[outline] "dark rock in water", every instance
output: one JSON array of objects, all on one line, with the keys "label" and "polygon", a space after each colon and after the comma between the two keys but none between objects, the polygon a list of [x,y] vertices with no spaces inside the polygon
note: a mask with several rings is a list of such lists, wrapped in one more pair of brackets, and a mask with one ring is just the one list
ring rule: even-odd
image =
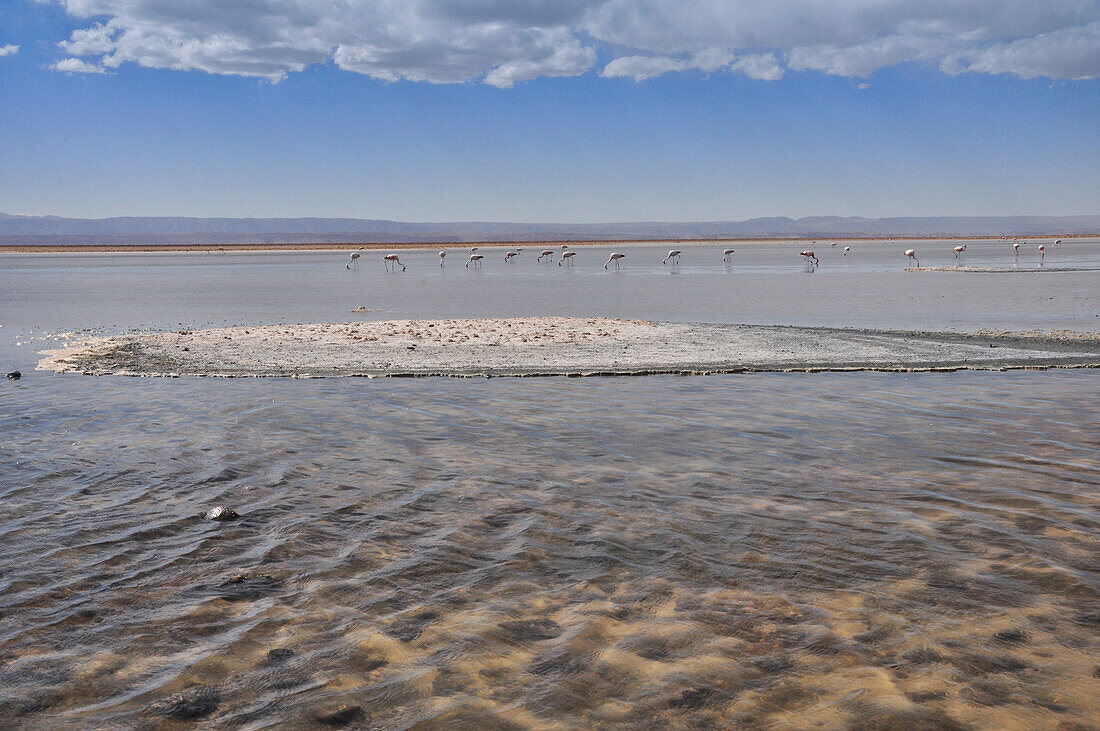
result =
[{"label": "dark rock in water", "polygon": [[690,688],[685,690],[678,696],[670,700],[668,706],[675,708],[700,708],[707,704],[717,693],[711,688],[702,687],[704,688]]},{"label": "dark rock in water", "polygon": [[203,518],[208,520],[221,522],[226,521],[230,521],[239,519],[240,515],[232,509],[224,506],[218,506],[203,514]]},{"label": "dark rock in water", "polygon": [[578,659],[565,655],[556,655],[550,657],[538,658],[533,662],[530,668],[530,672],[536,675],[573,674],[585,670],[585,663]]},{"label": "dark rock in water", "polygon": [[264,574],[236,574],[218,586],[218,597],[228,601],[255,600],[274,593],[280,588],[280,584],[274,577]]},{"label": "dark rock in water", "polygon": [[1023,630],[1017,629],[999,631],[994,635],[994,639],[998,642],[1005,644],[1020,644],[1026,641],[1028,635]]},{"label": "dark rock in water", "polygon": [[152,709],[160,715],[180,719],[195,719],[203,717],[215,711],[220,703],[221,697],[220,691],[215,688],[207,686],[199,686],[181,692],[155,704]]},{"label": "dark rock in water", "polygon": [[330,727],[341,727],[360,722],[365,719],[365,714],[362,708],[357,705],[343,705],[334,709],[320,712],[314,715],[314,718],[317,722]]},{"label": "dark rock in water", "polygon": [[7,378],[10,380],[19,380],[22,375],[20,371],[17,370],[7,373]]},{"label": "dark rock in water", "polygon": [[1100,625],[1100,611],[1094,612],[1080,613],[1073,616],[1072,620],[1074,623],[1086,626],[1096,626]]},{"label": "dark rock in water", "polygon": [[792,667],[791,663],[784,657],[780,656],[768,656],[756,659],[753,663],[757,668],[766,673],[772,674],[784,672]]},{"label": "dark rock in water", "polygon": [[385,630],[385,634],[403,642],[410,642],[418,637],[422,634],[425,627],[439,616],[437,612],[426,611],[418,614],[406,621],[397,624]]},{"label": "dark rock in water", "polygon": [[942,655],[933,649],[922,648],[909,651],[902,655],[903,659],[912,664],[921,664],[936,663],[943,660]]},{"label": "dark rock in water", "polygon": [[277,664],[285,661],[296,654],[294,651],[288,648],[277,648],[269,651],[266,660],[267,664]]},{"label": "dark rock in water", "polygon": [[564,631],[560,625],[552,620],[546,619],[535,619],[533,620],[517,620],[500,623],[499,627],[503,630],[513,639],[519,641],[535,641],[556,638]]}]

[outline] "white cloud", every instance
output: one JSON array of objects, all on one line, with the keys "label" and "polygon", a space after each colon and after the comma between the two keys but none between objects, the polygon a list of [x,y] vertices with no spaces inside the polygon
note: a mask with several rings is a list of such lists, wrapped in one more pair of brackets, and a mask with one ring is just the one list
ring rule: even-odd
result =
[{"label": "white cloud", "polygon": [[740,72],[753,79],[771,81],[778,80],[784,76],[784,71],[774,53],[750,55],[740,58],[730,66],[731,70]]},{"label": "white cloud", "polygon": [[4,46],[0,46],[0,57],[4,57],[18,53],[20,46],[16,45],[6,45]]},{"label": "white cloud", "polygon": [[1100,77],[1100,0],[769,0],[357,0],[53,0],[89,23],[60,45],[72,60],[95,58],[89,68],[116,68],[123,64],[279,79],[314,64],[328,63],[386,81],[408,80],[448,84],[476,79],[502,88],[537,77],[578,75],[593,67],[598,49],[613,55],[600,75],[642,80],[672,72],[695,70],[711,73],[727,70],[761,80],[780,80],[786,71],[815,71],[862,79],[882,68],[912,61],[937,66],[949,73],[1009,73],[1025,78],[1087,79]]},{"label": "white cloud", "polygon": [[89,63],[81,59],[75,58],[67,58],[57,62],[51,67],[55,70],[72,73],[105,73],[105,69],[101,67]]}]

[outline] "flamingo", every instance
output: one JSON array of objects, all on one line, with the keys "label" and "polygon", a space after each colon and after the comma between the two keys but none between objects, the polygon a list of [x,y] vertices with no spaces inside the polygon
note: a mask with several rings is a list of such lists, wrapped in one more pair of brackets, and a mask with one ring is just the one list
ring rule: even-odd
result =
[{"label": "flamingo", "polygon": [[551,261],[554,254],[553,250],[546,249],[541,251],[540,255],[537,257],[537,261],[542,261],[546,257],[550,257]]},{"label": "flamingo", "polygon": [[363,250],[363,248],[359,248],[356,252],[351,252],[349,260],[346,265],[346,269],[350,269],[352,264],[354,264],[356,269],[360,268],[359,267],[359,262],[358,261]]},{"label": "flamingo", "polygon": [[393,271],[396,271],[396,266],[398,265],[402,266],[402,271],[406,270],[406,266],[399,261],[398,255],[394,254],[389,254],[384,256],[384,264],[388,271],[391,265],[393,266]]},{"label": "flamingo", "polygon": [[953,250],[955,258],[959,258],[960,254],[966,251],[966,244],[954,247]]},{"label": "flamingo", "polygon": [[511,263],[513,258],[519,255],[520,251],[513,249],[506,252],[505,259],[506,263]]},{"label": "flamingo", "polygon": [[440,263],[441,267],[444,266],[444,262],[447,252],[445,251],[440,251],[439,254]]},{"label": "flamingo", "polygon": [[475,266],[480,267],[481,265],[481,260],[484,259],[484,256],[476,253],[472,253],[469,258],[465,265],[468,269],[471,263],[475,264]]},{"label": "flamingo", "polygon": [[561,266],[563,262],[568,262],[571,267],[573,264],[573,258],[577,252],[569,251],[563,251],[561,256],[561,260],[559,260],[558,265]]},{"label": "flamingo", "polygon": [[613,262],[615,263],[616,269],[620,268],[619,260],[625,257],[625,254],[617,252],[612,252],[607,263],[605,263],[604,268],[607,269],[609,264]]},{"label": "flamingo", "polygon": [[663,265],[667,263],[669,259],[675,259],[674,263],[677,264],[679,263],[679,257],[682,251],[673,249],[668,252],[668,254],[662,262]]},{"label": "flamingo", "polygon": [[843,250],[843,254],[844,256],[848,256],[850,252],[851,248],[850,246],[845,246]]},{"label": "flamingo", "polygon": [[567,244],[562,244],[560,248],[562,252],[563,251],[566,251],[569,247],[569,245]]},{"label": "flamingo", "polygon": [[1019,251],[1019,244],[1017,243],[1013,243],[1014,255],[1018,257]]},{"label": "flamingo", "polygon": [[470,248],[471,253],[475,253],[478,252],[479,249],[480,248],[475,246]]},{"label": "flamingo", "polygon": [[724,249],[723,254],[723,261],[730,262],[730,254],[734,253],[734,249]]},{"label": "flamingo", "polygon": [[1045,246],[1041,244],[1038,248],[1039,254],[1039,262],[1041,266],[1044,260],[1045,252]]},{"label": "flamingo", "polygon": [[837,242],[832,242],[828,245],[831,247],[833,247],[837,246]]},{"label": "flamingo", "polygon": [[919,261],[917,258],[915,250],[909,249],[904,251],[904,255],[916,263],[917,268],[920,268]]},{"label": "flamingo", "polygon": [[1057,246],[1061,244],[1062,243],[1062,239],[1058,239],[1053,242],[1053,246]]},{"label": "flamingo", "polygon": [[818,265],[819,261],[812,250],[808,250],[800,252],[800,256],[802,256],[808,263],[812,261],[813,265]]}]

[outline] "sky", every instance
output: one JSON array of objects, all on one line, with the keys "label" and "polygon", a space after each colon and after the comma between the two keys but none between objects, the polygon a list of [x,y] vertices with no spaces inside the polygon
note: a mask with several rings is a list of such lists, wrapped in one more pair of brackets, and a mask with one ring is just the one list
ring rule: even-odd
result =
[{"label": "sky", "polygon": [[0,213],[98,218],[125,215],[360,217],[413,221],[595,222],[737,220],[760,216],[848,216],[1065,215],[1100,214],[1100,0],[178,0],[0,0]]}]

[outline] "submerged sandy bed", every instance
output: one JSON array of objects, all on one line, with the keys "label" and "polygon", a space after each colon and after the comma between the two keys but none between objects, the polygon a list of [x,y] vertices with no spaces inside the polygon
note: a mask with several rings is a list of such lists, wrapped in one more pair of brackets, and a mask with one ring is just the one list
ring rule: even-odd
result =
[{"label": "submerged sandy bed", "polygon": [[63,350],[47,351],[39,369],[100,375],[192,376],[489,376],[590,375],[806,370],[932,370],[936,369],[1094,366],[1100,364],[1100,339],[1090,336],[938,333],[791,327],[670,323],[621,319],[536,317],[507,319],[423,320],[235,327],[192,331],[134,333],[92,340]]}]

